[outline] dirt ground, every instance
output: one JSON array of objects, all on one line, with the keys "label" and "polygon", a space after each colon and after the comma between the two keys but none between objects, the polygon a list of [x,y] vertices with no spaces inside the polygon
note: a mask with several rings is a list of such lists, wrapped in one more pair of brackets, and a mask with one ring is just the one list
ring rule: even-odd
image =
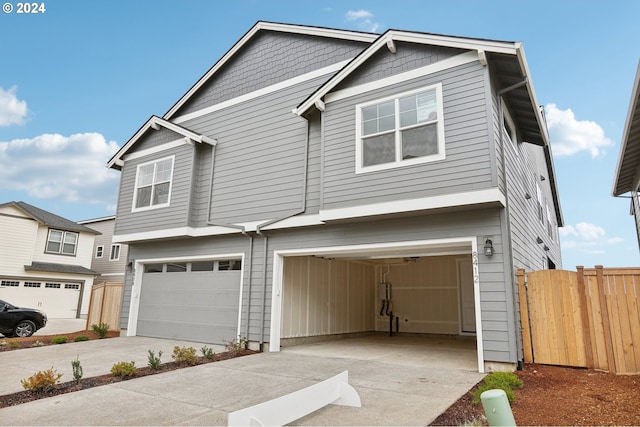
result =
[{"label": "dirt ground", "polygon": [[[515,372],[523,381],[523,388],[515,391],[516,399],[512,406],[512,411],[517,425],[544,426],[590,426],[601,425],[636,426],[640,425],[640,375],[618,375],[585,369],[531,364],[527,364],[522,371]],[[478,424],[487,425],[481,405],[472,405],[470,394],[466,394],[431,424],[452,426]]]}]

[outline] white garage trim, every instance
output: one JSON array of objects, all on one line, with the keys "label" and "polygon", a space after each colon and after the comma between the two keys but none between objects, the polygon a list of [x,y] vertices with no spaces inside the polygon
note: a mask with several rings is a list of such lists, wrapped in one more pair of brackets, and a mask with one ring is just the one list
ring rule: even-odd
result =
[{"label": "white garage trim", "polygon": [[236,336],[240,336],[240,327],[242,311],[242,300],[244,276],[244,265],[245,267],[244,253],[231,253],[229,254],[216,254],[196,256],[173,257],[165,258],[156,258],[138,259],[133,263],[134,271],[134,277],[129,309],[129,314],[127,328],[127,336],[136,336],[139,311],[140,295],[144,273],[144,264],[155,263],[182,262],[209,260],[240,259],[242,264],[240,272],[240,294],[238,304],[238,323]]},{"label": "white garage trim", "polygon": [[406,242],[394,242],[360,245],[336,246],[274,251],[273,266],[272,305],[271,313],[269,350],[275,352],[280,351],[282,307],[282,296],[284,265],[284,259],[288,256],[327,255],[346,258],[367,256],[372,257],[401,257],[405,254],[445,255],[471,253],[473,266],[476,332],[478,371],[484,373],[483,340],[480,300],[480,284],[478,270],[477,238],[472,236],[459,238],[426,240]]}]

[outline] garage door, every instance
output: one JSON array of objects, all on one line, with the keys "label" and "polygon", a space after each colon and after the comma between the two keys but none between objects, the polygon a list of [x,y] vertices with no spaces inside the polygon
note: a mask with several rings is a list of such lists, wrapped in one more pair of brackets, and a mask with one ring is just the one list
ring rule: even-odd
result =
[{"label": "garage door", "polygon": [[151,264],[144,265],[137,325],[137,335],[144,336],[220,344],[237,339],[241,278],[241,260],[216,260],[209,261]]},{"label": "garage door", "polygon": [[76,318],[80,293],[80,284],[76,283],[52,282],[33,280],[3,280],[0,280],[0,298],[14,305],[21,307],[35,308],[43,311],[47,314],[48,318]]}]

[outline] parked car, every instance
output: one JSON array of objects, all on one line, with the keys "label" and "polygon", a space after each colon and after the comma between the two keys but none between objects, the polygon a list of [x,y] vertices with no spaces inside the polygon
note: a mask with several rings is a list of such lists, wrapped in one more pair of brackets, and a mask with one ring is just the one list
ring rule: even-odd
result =
[{"label": "parked car", "polygon": [[0,333],[6,337],[29,337],[38,330],[46,326],[47,320],[46,314],[42,311],[35,309],[17,307],[0,299]]}]

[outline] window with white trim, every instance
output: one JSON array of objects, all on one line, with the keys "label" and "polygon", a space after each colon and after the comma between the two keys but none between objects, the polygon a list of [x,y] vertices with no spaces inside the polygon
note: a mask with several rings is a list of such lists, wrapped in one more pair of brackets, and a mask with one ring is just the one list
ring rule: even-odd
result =
[{"label": "window with white trim", "polygon": [[158,208],[170,205],[170,194],[174,161],[174,156],[169,157],[138,165],[136,174],[134,198],[132,211]]},{"label": "window with white trim", "polygon": [[97,258],[101,258],[103,257],[104,247],[103,245],[99,245],[97,246],[96,247],[96,252],[95,257]]},{"label": "window with white trim", "polygon": [[79,234],[74,232],[50,229],[48,235],[45,252],[67,255],[75,255],[77,247]]},{"label": "window with white trim", "polygon": [[111,247],[110,252],[110,256],[109,260],[112,261],[118,261],[120,256],[120,244],[112,244]]},{"label": "window with white trim", "polygon": [[390,97],[356,105],[356,173],[381,170],[445,159],[442,96],[441,83]]}]

